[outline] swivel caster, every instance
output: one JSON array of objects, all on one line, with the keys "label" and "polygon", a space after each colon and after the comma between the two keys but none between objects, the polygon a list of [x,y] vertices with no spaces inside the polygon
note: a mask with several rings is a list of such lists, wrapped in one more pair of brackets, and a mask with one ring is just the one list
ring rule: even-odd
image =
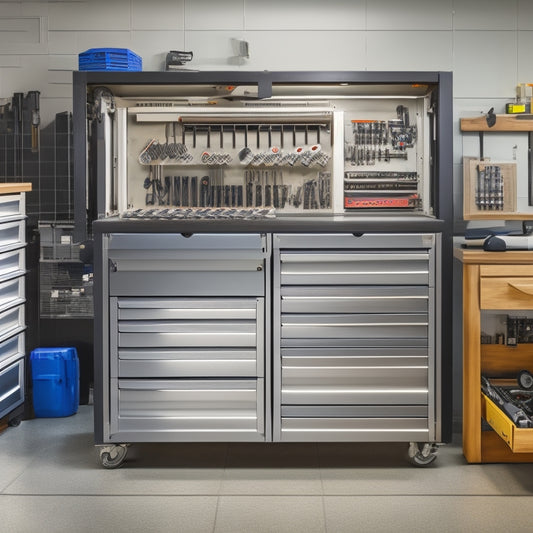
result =
[{"label": "swivel caster", "polygon": [[437,457],[438,447],[437,443],[422,443],[410,442],[408,452],[409,461],[415,466],[421,467],[425,467],[434,462]]},{"label": "swivel caster", "polygon": [[101,446],[99,452],[99,457],[101,464],[104,468],[111,469],[117,468],[121,466],[125,459],[127,454],[128,444],[117,444],[115,445],[109,445]]}]

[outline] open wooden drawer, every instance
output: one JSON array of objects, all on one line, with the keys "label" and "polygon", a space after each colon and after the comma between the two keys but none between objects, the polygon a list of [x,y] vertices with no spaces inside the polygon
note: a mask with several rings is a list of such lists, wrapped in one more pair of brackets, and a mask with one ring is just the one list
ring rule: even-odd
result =
[{"label": "open wooden drawer", "polygon": [[482,416],[488,423],[499,435],[506,443],[514,453],[522,453],[533,452],[533,428],[518,428],[513,422],[492,400],[483,393],[481,395],[481,402]]}]

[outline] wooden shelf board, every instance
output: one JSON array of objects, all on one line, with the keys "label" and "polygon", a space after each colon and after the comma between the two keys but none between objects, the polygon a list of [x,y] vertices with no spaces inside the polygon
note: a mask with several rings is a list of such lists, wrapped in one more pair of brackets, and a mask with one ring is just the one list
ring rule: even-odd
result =
[{"label": "wooden shelf board", "polygon": [[498,114],[496,117],[496,123],[491,127],[488,126],[485,115],[472,118],[461,118],[460,123],[461,131],[472,132],[487,132],[491,131],[500,132],[524,132],[533,131],[533,115],[528,115],[528,119],[518,118],[519,115]]},{"label": "wooden shelf board", "polygon": [[490,252],[479,249],[472,249],[454,248],[454,256],[459,260],[465,264],[533,264],[533,251],[524,250],[516,251],[494,252]]},{"label": "wooden shelf board", "polygon": [[24,192],[28,192],[32,190],[32,183],[22,182],[20,183],[0,183],[0,194],[10,194]]}]

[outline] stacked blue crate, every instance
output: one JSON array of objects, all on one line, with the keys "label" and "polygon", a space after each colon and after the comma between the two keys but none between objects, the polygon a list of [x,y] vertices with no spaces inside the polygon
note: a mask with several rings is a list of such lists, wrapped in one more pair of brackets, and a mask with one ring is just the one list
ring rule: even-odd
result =
[{"label": "stacked blue crate", "polygon": [[130,50],[121,48],[93,48],[79,54],[79,71],[142,71],[142,58]]}]

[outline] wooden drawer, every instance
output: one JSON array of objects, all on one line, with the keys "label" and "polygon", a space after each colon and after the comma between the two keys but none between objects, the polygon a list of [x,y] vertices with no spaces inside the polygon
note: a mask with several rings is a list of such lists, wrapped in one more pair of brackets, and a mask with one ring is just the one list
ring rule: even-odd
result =
[{"label": "wooden drawer", "polygon": [[533,428],[523,429],[525,428],[519,428],[497,407],[495,403],[482,393],[481,398],[482,415],[489,424],[499,435],[514,453],[520,453],[533,452]]},{"label": "wooden drawer", "polygon": [[480,284],[480,309],[533,309],[533,275],[528,277],[516,277],[516,271],[515,276],[503,277],[481,277]]}]

